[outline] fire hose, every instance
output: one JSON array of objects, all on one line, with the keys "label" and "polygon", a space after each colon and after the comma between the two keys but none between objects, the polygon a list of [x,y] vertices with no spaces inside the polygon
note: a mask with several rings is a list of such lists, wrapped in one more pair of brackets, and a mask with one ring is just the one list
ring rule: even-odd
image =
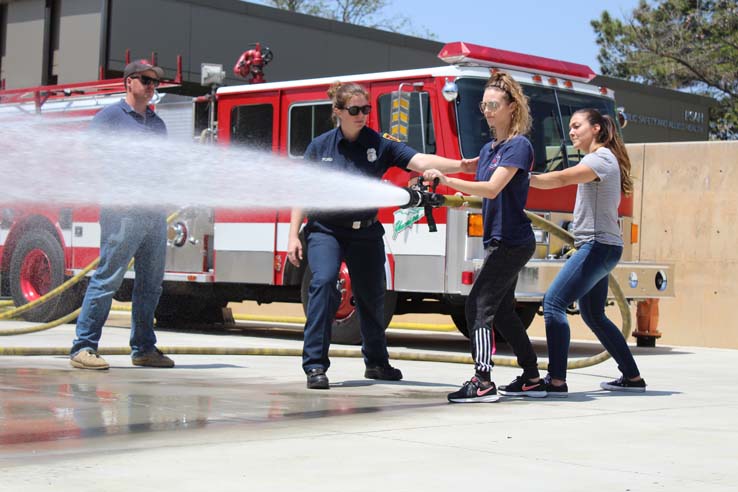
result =
[{"label": "fire hose", "polygon": [[[428,190],[421,179],[413,187],[405,188],[409,195],[409,201],[402,208],[419,207],[425,208],[429,226],[433,231],[432,209],[440,207],[461,208],[481,208],[481,198],[457,195],[442,195]],[[175,355],[235,355],[258,356],[284,356],[301,357],[302,349],[273,348],[265,347],[232,347],[160,346],[164,353]],[[99,257],[73,277],[35,301],[7,311],[8,302],[0,304],[0,320],[13,318],[67,290],[84,278],[99,263]],[[397,360],[473,364],[473,359],[467,355],[432,354],[417,352],[403,352],[389,351],[390,358]],[[609,286],[621,314],[622,324],[621,331],[626,340],[631,331],[631,316],[629,306],[622,290],[613,275],[609,275]],[[0,347],[0,356],[69,355],[69,347]],[[534,213],[525,211],[534,226],[546,231],[568,243],[573,245],[573,236],[566,230]],[[42,331],[58,326],[76,318],[80,308],[62,318],[40,325],[16,329],[0,330],[0,336],[16,335]],[[605,350],[596,355],[568,362],[567,369],[574,369],[592,366],[607,360],[610,356]],[[332,349],[328,352],[330,357],[363,358],[361,350]],[[99,355],[130,355],[130,347],[103,347],[98,350]],[[257,317],[235,316],[236,319],[282,322],[298,322],[301,320],[262,316]],[[511,357],[492,356],[495,365],[509,367],[518,367],[516,359]],[[547,361],[540,361],[539,368],[546,370]],[[167,219],[171,221],[177,214],[174,214]]]}]

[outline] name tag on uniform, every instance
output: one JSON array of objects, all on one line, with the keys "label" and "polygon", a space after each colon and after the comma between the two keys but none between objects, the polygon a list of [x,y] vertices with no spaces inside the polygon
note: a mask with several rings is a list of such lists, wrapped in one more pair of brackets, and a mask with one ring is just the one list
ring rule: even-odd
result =
[{"label": "name tag on uniform", "polygon": [[324,162],[332,162],[333,160],[333,158],[331,157],[322,157],[321,161],[322,160]]}]

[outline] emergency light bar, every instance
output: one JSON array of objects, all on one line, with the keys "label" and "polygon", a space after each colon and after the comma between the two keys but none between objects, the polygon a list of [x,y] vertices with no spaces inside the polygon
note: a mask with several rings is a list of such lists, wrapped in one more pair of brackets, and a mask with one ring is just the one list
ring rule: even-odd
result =
[{"label": "emergency light bar", "polygon": [[486,47],[463,42],[453,42],[445,45],[437,56],[445,62],[451,64],[469,65],[515,69],[521,69],[551,76],[564,77],[584,82],[590,82],[596,75],[592,69],[585,65],[568,62],[542,57]]}]

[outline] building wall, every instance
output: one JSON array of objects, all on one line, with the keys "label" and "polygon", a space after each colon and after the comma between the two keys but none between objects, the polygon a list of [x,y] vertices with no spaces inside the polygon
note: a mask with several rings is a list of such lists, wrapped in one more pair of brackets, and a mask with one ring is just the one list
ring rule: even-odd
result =
[{"label": "building wall", "polygon": [[599,76],[592,80],[594,84],[606,86],[614,90],[617,105],[623,107],[629,121],[623,132],[624,139],[629,143],[676,141],[692,141],[707,140],[709,135],[709,108],[716,103],[710,98],[671,90],[656,88],[611,77]]},{"label": "building wall", "polygon": [[6,52],[7,10],[8,8],[6,4],[0,3],[0,89],[2,88],[4,73],[3,64],[5,60]]},{"label": "building wall", "polygon": [[228,75],[227,84],[244,83],[232,74],[232,69],[239,56],[256,41],[273,49],[274,59],[266,68],[266,78],[270,81],[432,66],[440,64],[436,56],[441,47],[440,43],[289,12],[233,0],[113,0],[111,9],[109,70],[122,71],[125,50],[130,48],[133,58],[149,57],[152,51],[157,52],[160,65],[173,77],[176,67],[176,55],[183,55],[184,80],[200,83],[200,63],[218,63],[223,65]]},{"label": "building wall", "polygon": [[738,142],[716,142],[653,144],[643,144],[643,190],[641,208],[641,258],[668,261],[676,263],[676,298],[661,301],[659,329],[664,333],[664,344],[738,348],[738,332],[734,324],[734,310],[738,296],[738,229],[736,225],[738,221],[738,170],[735,165],[738,160]]},{"label": "building wall", "polygon": [[4,55],[0,61],[0,79],[5,79],[6,89],[42,84],[44,69],[44,38],[45,0],[22,0],[9,3],[5,7],[6,14],[2,31],[4,32]]},{"label": "building wall", "polygon": [[102,19],[102,0],[62,0],[59,16],[58,48],[55,52],[54,61],[54,72],[58,77],[58,83],[68,83],[82,81],[93,80],[98,77],[100,60]]}]

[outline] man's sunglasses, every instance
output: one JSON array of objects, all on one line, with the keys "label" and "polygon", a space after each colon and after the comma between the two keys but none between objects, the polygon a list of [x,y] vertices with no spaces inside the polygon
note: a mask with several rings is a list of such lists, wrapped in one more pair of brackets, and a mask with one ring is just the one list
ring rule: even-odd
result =
[{"label": "man's sunglasses", "polygon": [[372,106],[370,105],[365,105],[363,106],[351,106],[347,108],[339,108],[346,110],[351,116],[355,116],[359,114],[359,112],[364,113],[362,114],[367,115],[371,112]]},{"label": "man's sunglasses", "polygon": [[158,87],[160,83],[160,79],[142,75],[136,75],[134,76],[130,76],[131,79],[139,79],[144,86],[146,86],[152,83],[154,87]]}]

